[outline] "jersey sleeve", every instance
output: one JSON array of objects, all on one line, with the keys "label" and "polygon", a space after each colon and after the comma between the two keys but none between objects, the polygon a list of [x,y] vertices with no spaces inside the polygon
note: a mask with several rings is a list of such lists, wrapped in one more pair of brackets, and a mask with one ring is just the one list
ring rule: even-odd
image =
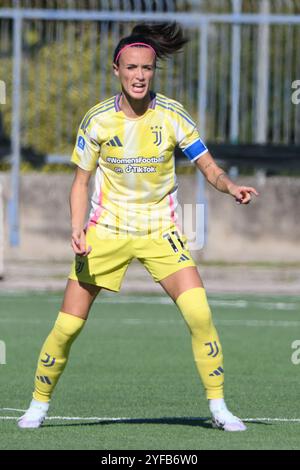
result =
[{"label": "jersey sleeve", "polygon": [[101,145],[97,136],[97,130],[95,125],[92,120],[87,127],[84,126],[85,118],[84,118],[79,128],[76,139],[76,143],[71,157],[71,161],[81,168],[87,171],[93,171],[97,167],[97,163],[99,158]]},{"label": "jersey sleeve", "polygon": [[177,136],[177,143],[180,148],[189,161],[194,162],[209,150],[201,139],[196,125],[189,114],[182,108],[181,114],[178,121]]}]

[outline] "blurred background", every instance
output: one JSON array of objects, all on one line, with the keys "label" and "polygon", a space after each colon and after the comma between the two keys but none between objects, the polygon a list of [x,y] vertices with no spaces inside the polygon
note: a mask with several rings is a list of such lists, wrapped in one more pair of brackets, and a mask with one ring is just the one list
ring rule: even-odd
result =
[{"label": "blurred background", "polygon": [[[118,91],[118,82],[113,79],[111,68],[113,51],[121,37],[128,34],[135,22],[175,20],[181,23],[190,40],[182,53],[162,64],[157,73],[154,89],[181,102],[197,122],[201,136],[218,162],[234,180],[256,187],[261,195],[248,206],[237,206],[232,199],[205,184],[203,178],[177,149],[176,156],[181,205],[205,204],[205,243],[203,249],[192,252],[209,291],[243,290],[257,292],[300,293],[300,213],[299,206],[300,184],[300,12],[300,0],[29,0],[0,0],[0,260],[1,290],[20,289],[60,289],[64,287],[73,254],[70,245],[70,229],[68,197],[74,171],[69,162],[79,124],[86,111],[93,105]],[[135,263],[129,269],[123,289],[142,290],[157,289],[139,264]],[[195,214],[192,210],[184,213],[189,226],[193,228]]]}]

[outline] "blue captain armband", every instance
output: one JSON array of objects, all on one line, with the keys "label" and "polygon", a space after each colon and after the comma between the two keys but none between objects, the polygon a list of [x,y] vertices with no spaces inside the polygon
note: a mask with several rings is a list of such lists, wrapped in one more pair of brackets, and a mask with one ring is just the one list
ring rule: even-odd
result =
[{"label": "blue captain armband", "polygon": [[188,159],[192,162],[199,158],[202,154],[206,153],[208,150],[204,143],[203,143],[201,139],[198,139],[184,149],[182,149],[183,152]]}]

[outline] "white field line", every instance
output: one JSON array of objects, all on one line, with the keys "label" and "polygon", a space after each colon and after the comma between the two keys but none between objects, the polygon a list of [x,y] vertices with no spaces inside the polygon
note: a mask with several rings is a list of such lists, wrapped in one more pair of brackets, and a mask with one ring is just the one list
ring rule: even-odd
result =
[{"label": "white field line", "polygon": [[241,420],[248,422],[256,422],[260,421],[267,422],[291,422],[300,423],[300,418],[246,418]]},{"label": "white field line", "polygon": [[[269,310],[299,310],[300,313],[300,303],[289,302],[285,302],[255,301],[239,299],[240,300],[227,300],[209,299],[209,304],[213,307],[233,308],[242,309],[252,307]],[[166,305],[172,305],[175,303],[168,297],[127,296],[121,297],[101,297],[101,296],[95,300],[95,303],[100,304],[143,304]],[[6,301],[10,300],[14,301],[19,300],[26,301],[32,301],[35,297],[22,298],[17,296],[15,297],[16,298],[0,294],[0,301],[2,296]],[[53,297],[53,296],[47,299],[43,299],[43,302],[52,303],[56,303],[62,300],[62,297]],[[37,295],[36,300],[41,300]]]},{"label": "white field line", "polygon": [[[278,320],[268,320],[246,319],[214,319],[214,324],[217,326],[232,327],[249,327],[292,328],[300,327],[300,321]],[[185,321],[182,319],[168,319],[126,318],[121,319],[113,318],[93,318],[91,322],[103,325],[108,324],[129,325],[134,326],[157,325],[163,326],[164,325],[182,325]],[[0,324],[25,324],[27,325],[31,324],[36,325],[45,323],[48,319],[16,318],[0,318]]]},{"label": "white field line", "polygon": [[[45,419],[47,420],[80,421],[95,421],[104,422],[108,421],[113,422],[132,421],[133,423],[137,421],[154,422],[159,421],[163,419],[171,419],[167,417],[155,418],[142,418],[120,417],[100,417],[96,416],[90,417],[50,416]],[[256,418],[242,418],[243,421],[248,422],[277,422],[296,423],[300,423],[300,418],[282,418],[258,417]],[[198,421],[206,421],[210,418],[194,417],[173,417],[174,420],[183,419]],[[15,420],[19,419],[19,416],[0,416],[0,419],[5,420]],[[10,408],[0,408],[0,412],[8,410],[13,411],[26,411],[22,410]]]},{"label": "white field line", "polygon": [[214,320],[215,325],[228,326],[235,326],[258,327],[279,327],[283,328],[300,327],[300,321],[277,320],[261,320],[251,319],[235,320],[226,319],[222,320]]},{"label": "white field line", "polygon": [[[214,324],[222,326],[235,326],[258,327],[272,327],[289,328],[300,327],[300,321],[276,320],[272,320],[240,319],[214,319]],[[175,320],[154,319],[152,320],[148,319],[128,318],[117,322],[129,325],[160,325],[183,324],[185,321],[173,319]]]},{"label": "white field line", "polygon": [[13,411],[24,412],[27,410],[12,408],[0,408],[0,411]]}]

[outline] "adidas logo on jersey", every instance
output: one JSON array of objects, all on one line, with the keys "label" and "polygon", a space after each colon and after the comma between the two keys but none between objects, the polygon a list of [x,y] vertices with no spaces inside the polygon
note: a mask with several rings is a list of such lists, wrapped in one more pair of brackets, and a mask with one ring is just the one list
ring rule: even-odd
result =
[{"label": "adidas logo on jersey", "polygon": [[117,137],[119,136],[116,136],[114,137],[105,144],[108,146],[121,147],[123,146],[119,138]]},{"label": "adidas logo on jersey", "polygon": [[179,259],[178,262],[179,263],[180,262],[189,260],[189,257],[185,256],[187,255],[182,254]]}]

